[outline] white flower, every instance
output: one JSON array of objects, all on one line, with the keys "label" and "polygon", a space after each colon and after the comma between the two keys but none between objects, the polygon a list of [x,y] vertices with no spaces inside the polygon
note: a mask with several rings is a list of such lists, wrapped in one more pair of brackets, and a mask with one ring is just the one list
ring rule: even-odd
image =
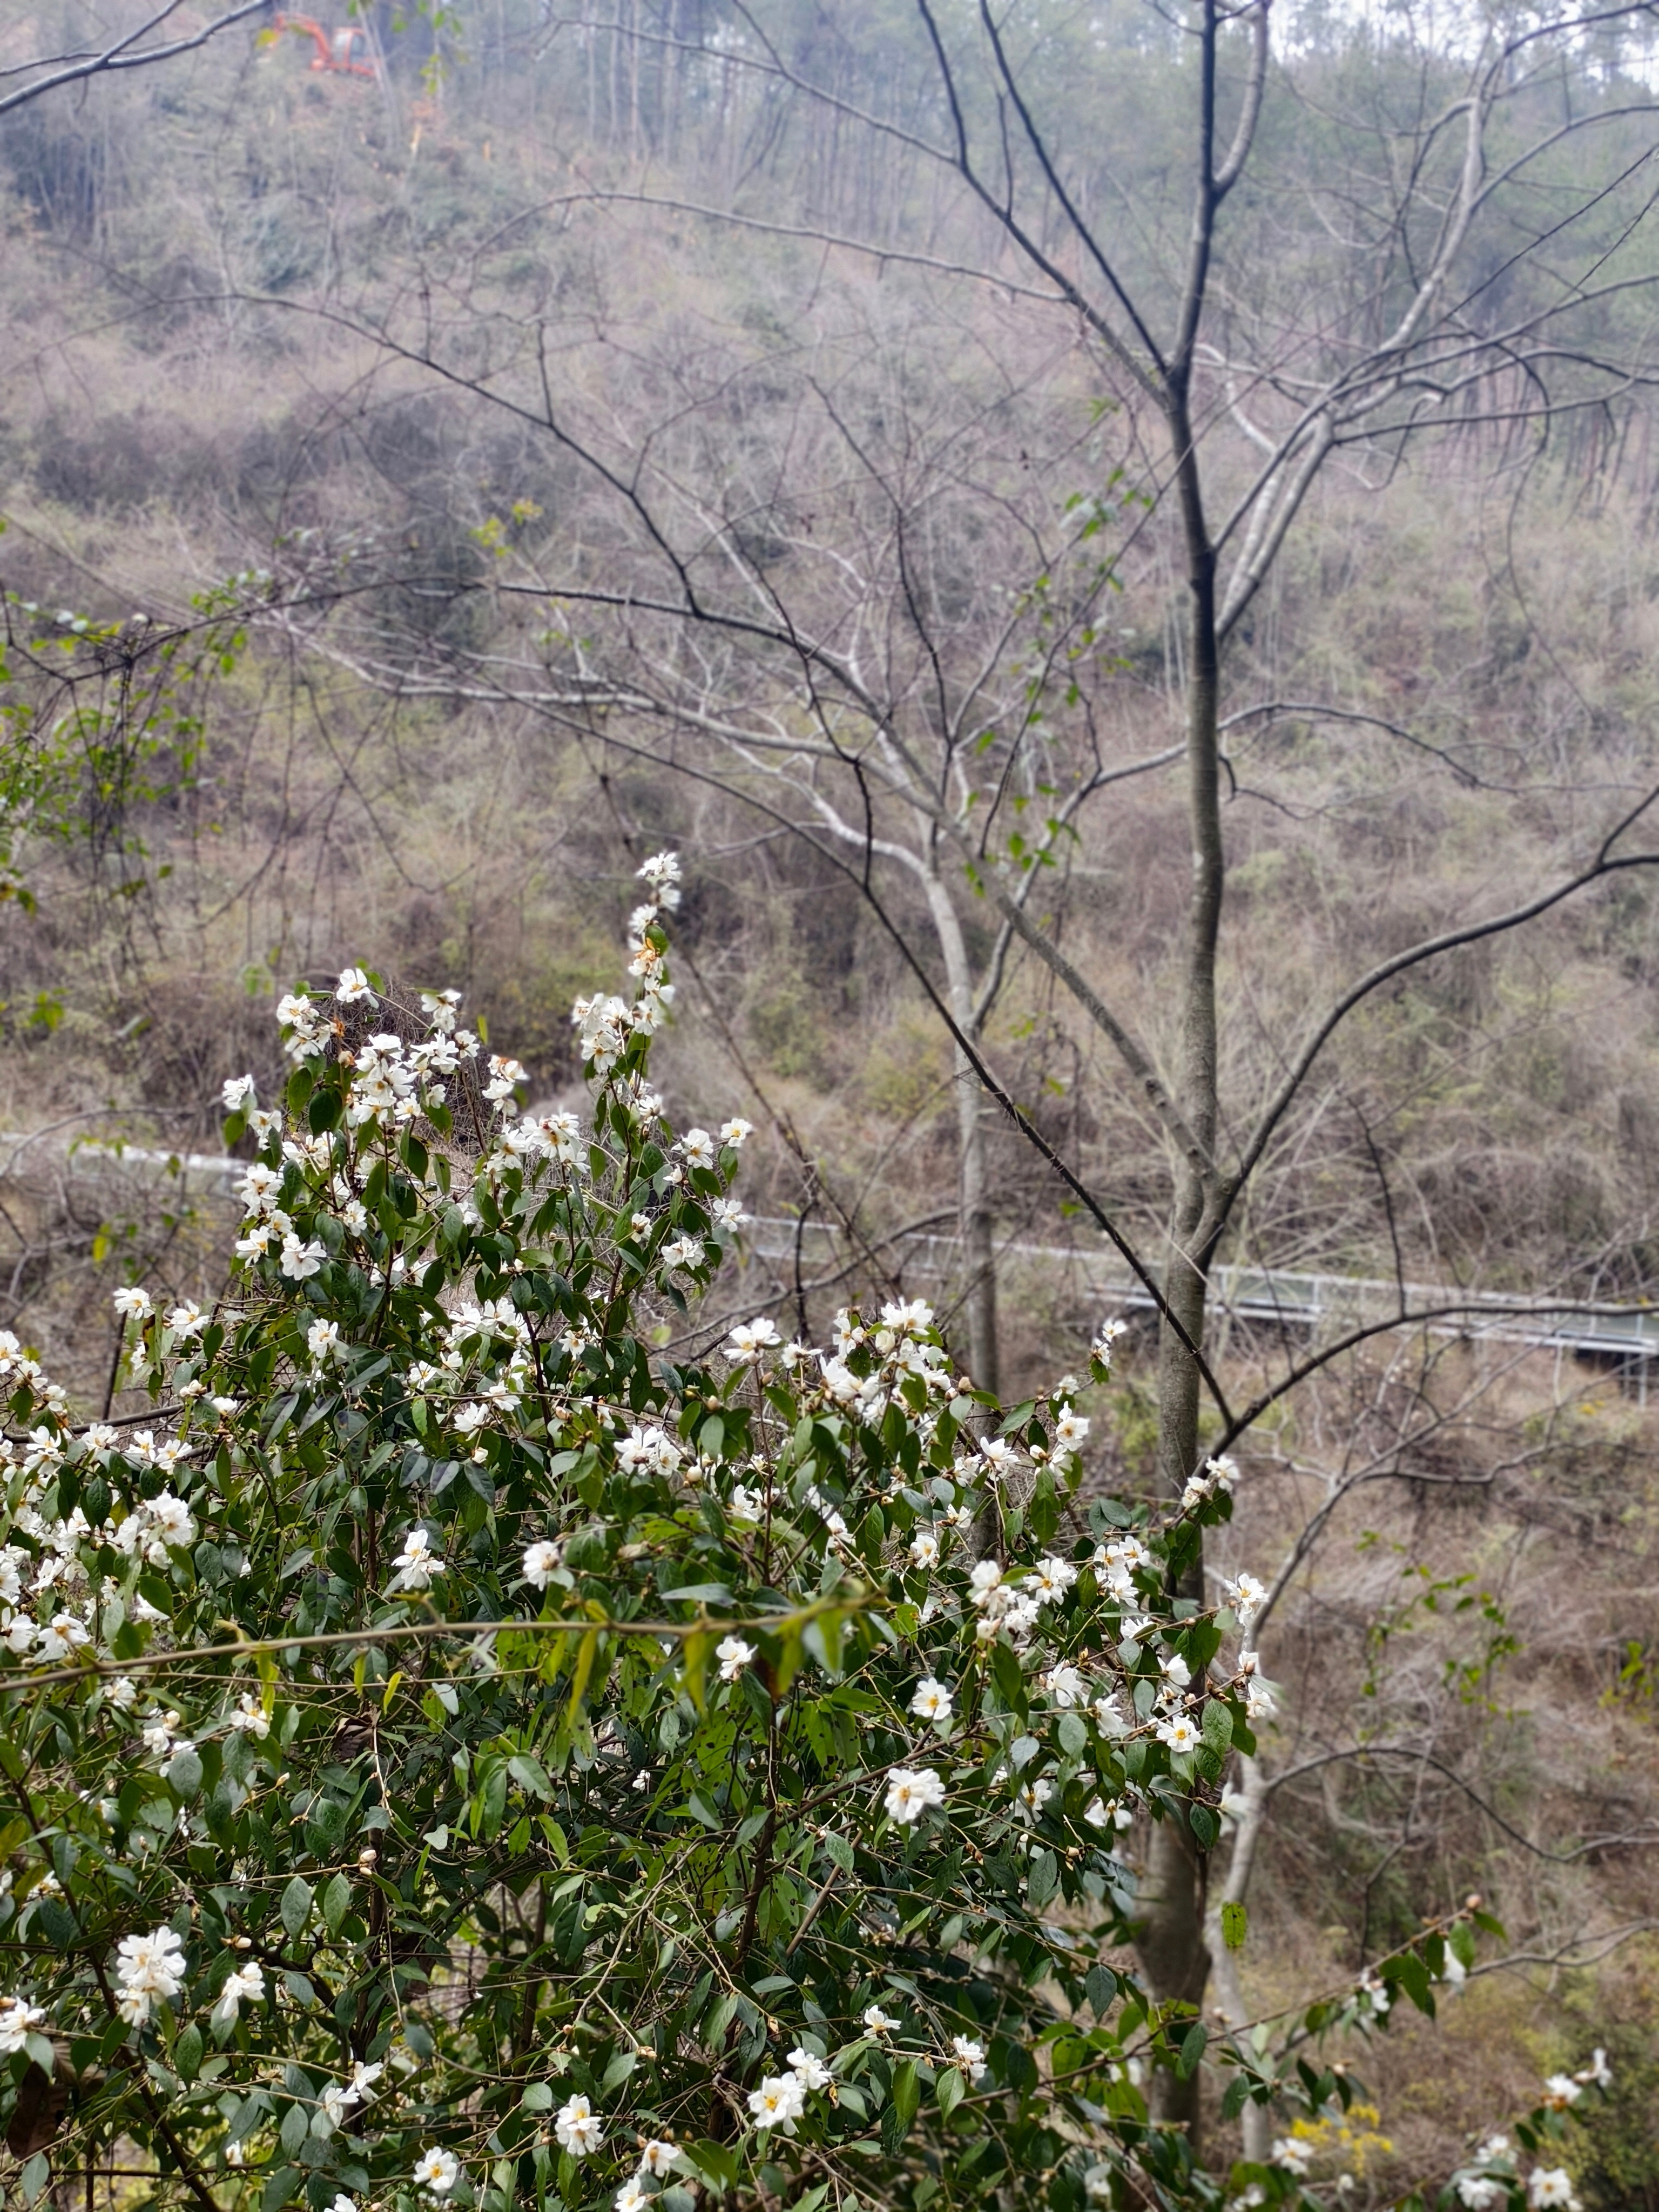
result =
[{"label": "white flower", "polygon": [[1183,1754],[1197,1750],[1201,1740],[1200,1732],[1188,1716],[1176,1714],[1161,1722],[1156,1730],[1157,1737],[1176,1753]]},{"label": "white flower", "polygon": [[872,2034],[882,2034],[896,2031],[900,2024],[897,2020],[886,2014],[878,2004],[872,2003],[865,2011],[862,2016],[863,2024]]},{"label": "white flower", "polygon": [[793,2073],[763,2079],[758,2088],[750,2093],[748,2100],[756,2130],[778,2129],[781,2133],[793,2136],[796,2132],[795,2122],[805,2108],[805,2090],[798,2076]]},{"label": "white flower", "polygon": [[1077,1579],[1077,1570],[1071,1563],[1049,1554],[1038,1561],[1026,1585],[1028,1594],[1036,1596],[1040,1603],[1054,1602],[1062,1596]]},{"label": "white flower", "polygon": [[1110,1827],[1118,1832],[1126,1831],[1133,1826],[1133,1814],[1115,1797],[1103,1801],[1097,1796],[1085,1809],[1084,1817],[1091,1825],[1099,1827]]},{"label": "white flower", "polygon": [[234,1115],[252,1105],[256,1094],[255,1079],[250,1073],[239,1077],[226,1079],[222,1085],[222,1097],[224,1110],[228,1115]]},{"label": "white flower", "polygon": [[975,2075],[984,2068],[986,2056],[984,2047],[977,2040],[959,2033],[951,2039],[951,2050],[956,2058],[972,2075]]},{"label": "white flower", "polygon": [[538,1589],[544,1590],[560,1563],[561,1547],[556,1540],[543,1539],[531,1544],[522,1554],[521,1569],[526,1579]]},{"label": "white flower", "polygon": [[910,1702],[909,1711],[916,1717],[930,1722],[942,1730],[948,1726],[953,1713],[953,1698],[950,1690],[933,1678],[927,1677],[919,1684]]},{"label": "white flower", "polygon": [[326,1249],[319,1240],[302,1242],[295,1231],[289,1230],[283,1238],[280,1255],[280,1273],[292,1280],[303,1280],[315,1275],[327,1259]]},{"label": "white flower", "polygon": [[258,1741],[264,1741],[270,1734],[270,1721],[257,1693],[247,1692],[240,1695],[236,1710],[229,1716],[228,1724],[232,1731],[250,1733]]},{"label": "white flower", "polygon": [[206,1326],[208,1316],[194,1301],[174,1305],[168,1312],[166,1318],[166,1326],[176,1338],[189,1339],[199,1334]]},{"label": "white flower", "polygon": [[1566,2212],[1576,2212],[1578,2202],[1572,2188],[1571,2178],[1564,2168],[1538,2168],[1534,2169],[1528,2180],[1528,2195],[1530,2203],[1535,2208],[1560,2207]]},{"label": "white flower", "polygon": [[319,1365],[326,1359],[338,1355],[342,1348],[341,1332],[337,1322],[329,1319],[319,1319],[310,1323],[307,1334],[307,1346],[314,1365]]},{"label": "white flower", "polygon": [[1238,1478],[1239,1471],[1236,1462],[1227,1455],[1207,1458],[1205,1463],[1205,1473],[1211,1484],[1225,1493],[1231,1493]]},{"label": "white flower", "polygon": [[489,1062],[490,1079],[483,1086],[483,1095],[490,1102],[499,1103],[511,1097],[514,1090],[527,1080],[526,1070],[515,1060],[492,1054]]},{"label": "white flower", "polygon": [[647,1471],[664,1476],[672,1475],[680,1465],[683,1456],[680,1445],[659,1426],[643,1427],[636,1424],[617,1447],[617,1465],[625,1472]]},{"label": "white flower", "polygon": [[193,1542],[197,1531],[197,1524],[186,1504],[169,1490],[164,1489],[144,1507],[159,1540],[167,1547],[181,1549]]},{"label": "white flower", "polygon": [[177,1711],[153,1716],[145,1724],[141,1732],[142,1740],[147,1750],[158,1759],[169,1758],[176,1747],[175,1734],[180,1717]]},{"label": "white flower", "polygon": [[970,1601],[977,1607],[984,1607],[991,1603],[994,1594],[999,1590],[1002,1582],[1002,1570],[999,1563],[991,1559],[982,1559],[975,1564],[969,1577]]},{"label": "white flower", "polygon": [[143,1321],[153,1312],[153,1302],[149,1293],[140,1286],[130,1285],[117,1290],[113,1294],[113,1304],[117,1315],[122,1318]]},{"label": "white flower", "polygon": [[1487,2212],[1507,2196],[1507,2190],[1504,2183],[1496,2178],[1482,2175],[1463,2174],[1455,2181],[1455,2191],[1460,2202],[1471,2212]]},{"label": "white flower", "polygon": [[1594,2050],[1589,2065],[1580,2071],[1577,2079],[1583,2082],[1595,2084],[1605,2089],[1612,2086],[1613,2075],[1605,2049],[1599,2046]]},{"label": "white flower", "polygon": [[740,1149],[749,1135],[753,1133],[753,1124],[740,1116],[734,1116],[721,1125],[720,1134],[722,1144],[734,1149]]},{"label": "white flower", "polygon": [[1271,2160],[1273,2164],[1282,2166],[1293,2175],[1299,2177],[1305,2174],[1312,2160],[1314,2148],[1306,2141],[1295,2137],[1274,2139],[1271,2149]]},{"label": "white flower", "polygon": [[1183,1689],[1190,1685],[1191,1673],[1187,1662],[1179,1653],[1162,1656],[1159,1660],[1160,1671],[1166,1682],[1179,1689]]},{"label": "white flower", "polygon": [[[378,1003],[365,971],[360,967],[354,966],[344,969],[338,979],[334,995],[337,1002],[346,1004],[364,1001],[373,1006]],[[453,2185],[453,2174],[450,2181],[442,2185],[446,2188]]]},{"label": "white flower", "polygon": [[945,1787],[937,1772],[930,1768],[914,1770],[896,1766],[889,1776],[884,1805],[888,1817],[901,1825],[914,1825],[931,1807],[942,1806],[946,1799]]},{"label": "white flower", "polygon": [[1044,1679],[1044,1686],[1057,1707],[1062,1710],[1079,1708],[1089,1704],[1090,1686],[1079,1669],[1068,1664],[1061,1664],[1054,1668]]},{"label": "white flower", "polygon": [[80,1620],[68,1612],[59,1612],[48,1625],[41,1626],[38,1632],[38,1648],[33,1661],[38,1664],[57,1664],[66,1661],[78,1650],[91,1643],[90,1632]]},{"label": "white flower", "polygon": [[1078,1449],[1086,1438],[1091,1425],[1088,1419],[1079,1415],[1068,1406],[1059,1411],[1054,1425],[1054,1437],[1056,1446],[1072,1449]]},{"label": "white flower", "polygon": [[727,1358],[736,1364],[753,1364],[765,1352],[777,1347],[781,1340],[776,1327],[769,1319],[760,1317],[748,1324],[734,1326],[730,1331],[727,1343],[724,1348]]},{"label": "white flower", "polygon": [[832,2078],[830,2069],[823,2058],[799,2045],[788,2053],[787,2063],[805,2091],[819,2091],[827,2087]]},{"label": "white flower", "polygon": [[27,2036],[46,2019],[44,2009],[18,1996],[0,1996],[0,2056],[9,2057],[24,2050]]},{"label": "white flower", "polygon": [[108,1685],[106,1692],[108,1701],[120,1711],[130,1711],[137,1702],[138,1692],[131,1678],[123,1676],[117,1678]]},{"label": "white flower", "polygon": [[715,1146],[708,1133],[700,1127],[693,1127],[679,1140],[678,1148],[684,1158],[694,1167],[708,1169],[715,1165]]},{"label": "white flower", "polygon": [[914,1536],[908,1549],[908,1561],[912,1566],[925,1570],[932,1568],[938,1561],[939,1550],[939,1539],[932,1529],[921,1529]]},{"label": "white flower", "polygon": [[1559,2109],[1568,2107],[1577,2102],[1582,2093],[1582,2086],[1571,2077],[1564,2074],[1557,2074],[1548,2078],[1545,2084],[1543,2102]]},{"label": "white flower", "polygon": [[647,2140],[641,2152],[639,2172],[659,2179],[682,2160],[683,2154],[678,2144],[655,2138]]},{"label": "white flower", "polygon": [[328,2209],[328,2212],[360,2212],[355,2199],[343,2192],[339,2192],[336,2197]]},{"label": "white flower", "polygon": [[446,2195],[453,2188],[459,2176],[459,2161],[448,2150],[434,2146],[424,2150],[414,2166],[412,2179],[416,2185],[435,2195]]},{"label": "white flower", "polygon": [[652,2201],[650,2194],[642,2188],[639,2177],[635,2176],[629,2180],[617,2191],[613,2200],[614,2212],[643,2212]]},{"label": "white flower", "polygon": [[385,2072],[384,2063],[369,2064],[359,2060],[354,2063],[353,2076],[348,2093],[355,2101],[366,2104],[374,2101],[374,2087]]},{"label": "white flower", "polygon": [[1500,2133],[1489,2137],[1480,2148],[1477,2156],[1482,2163],[1490,2163],[1508,2159],[1510,2155],[1511,2147],[1507,2136]]},{"label": "white flower", "polygon": [[586,2157],[599,2149],[604,2126],[585,2095],[578,2094],[569,2099],[555,2117],[555,2132],[561,2147],[575,2157]]},{"label": "white flower", "polygon": [[263,1998],[266,1992],[262,1967],[252,1961],[234,1970],[227,1977],[211,2014],[214,2023],[234,2022],[238,2019],[240,2002]]},{"label": "white flower", "polygon": [[716,1647],[716,1656],[720,1662],[720,1674],[721,1680],[733,1683],[756,1656],[756,1648],[735,1636],[728,1636]]},{"label": "white flower", "polygon": [[651,1788],[652,1776],[649,1769],[640,1769],[634,1776],[630,1787],[635,1791],[642,1793]]},{"label": "white flower", "polygon": [[1028,1824],[1035,1822],[1054,1794],[1052,1783],[1043,1778],[1036,1778],[1019,1784],[1015,1792],[1017,1808]]},{"label": "white flower", "polygon": [[147,1935],[134,1935],[122,1939],[117,1948],[116,1978],[121,1991],[120,2013],[131,2024],[141,2025],[148,2019],[152,2001],[170,1999],[178,1993],[185,1974],[182,1940],[173,1929],[165,1926]]},{"label": "white flower", "polygon": [[418,1592],[425,1589],[442,1566],[429,1532],[418,1525],[407,1532],[402,1549],[392,1562],[396,1571],[389,1587],[392,1589],[404,1589]]}]

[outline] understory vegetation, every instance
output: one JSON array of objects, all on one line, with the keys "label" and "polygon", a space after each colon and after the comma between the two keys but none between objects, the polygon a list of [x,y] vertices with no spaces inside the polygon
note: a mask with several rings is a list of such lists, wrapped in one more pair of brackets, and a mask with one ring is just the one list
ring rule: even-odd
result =
[{"label": "understory vegetation", "polygon": [[[8,1780],[52,1771],[57,1796],[6,1805],[0,1992],[40,2010],[12,2041],[7,2200],[137,2205],[248,2206],[736,2202],[741,2208],[1398,2201],[1659,2212],[1659,1488],[1651,1360],[1557,1343],[1562,1312],[1659,1295],[1659,874],[1639,864],[1659,707],[1650,234],[1567,126],[1632,194],[1651,163],[1651,55],[1628,25],[1520,46],[1486,169],[1543,137],[1459,280],[1460,346],[1582,303],[1548,407],[1501,364],[1333,445],[1228,636],[1216,721],[1225,917],[1215,963],[1217,1157],[1261,1144],[1219,1244],[1188,1492],[1167,1480],[1169,1304],[1193,877],[1188,569],[1170,425],[1070,295],[1041,296],[996,210],[927,148],[954,143],[935,50],[977,34],[975,9],[628,0],[592,11],[501,4],[368,22],[380,76],[314,74],[290,34],[238,27],[174,63],[0,114],[0,1265],[16,1614],[59,1585],[100,1606],[98,1653],[10,1646],[47,1690],[5,1689]],[[1455,103],[1462,48],[1304,8],[1275,50],[1196,388],[1212,519],[1245,501],[1328,352],[1377,344],[1435,222],[1377,213],[1457,169],[1423,119]],[[1127,289],[1162,301],[1186,252],[1191,45],[1117,5],[1006,18],[1073,215],[1110,236]],[[1206,1962],[1173,2009],[1137,1962],[1156,1851],[1176,1832],[1194,1863]],[[137,2019],[89,1936],[179,1936]],[[12,26],[0,62],[91,40],[73,9]],[[1275,1106],[1318,1010],[1398,959],[1322,1043]],[[1052,203],[1030,247],[1079,289],[1091,272]],[[1018,129],[964,71],[963,131]],[[1243,102],[1245,12],[1222,57],[1225,114]],[[1152,1073],[1139,1079],[1072,978],[1133,1036]],[[246,1642],[161,1689],[168,1650]],[[454,1624],[517,1620],[492,1657]],[[1239,368],[1271,327],[1274,375]]]}]

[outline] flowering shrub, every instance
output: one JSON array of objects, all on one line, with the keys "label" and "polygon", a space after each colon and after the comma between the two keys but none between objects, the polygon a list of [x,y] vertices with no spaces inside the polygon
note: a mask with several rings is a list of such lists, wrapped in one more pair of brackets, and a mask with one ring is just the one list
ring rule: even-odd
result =
[{"label": "flowering shrub", "polygon": [[[362,969],[279,1007],[291,1071],[281,1110],[228,1083],[229,1138],[254,1137],[236,1293],[211,1313],[119,1293],[148,1419],[83,1425],[15,1340],[0,1349],[13,1423],[0,1576],[7,1879],[0,2058],[26,2199],[118,2141],[151,2154],[165,2203],[334,2212],[441,2204],[689,2212],[698,2192],[761,2207],[985,2199],[1012,2188],[1076,2208],[1121,2171],[1164,2203],[1220,2202],[1182,2136],[1148,2125],[1144,2069],[1198,2066],[1209,2038],[1190,2007],[1152,2009],[1126,1965],[1136,1905],[1121,1836],[1137,1819],[1179,1821],[1200,1851],[1218,1843],[1225,1763],[1272,1704],[1247,1644],[1261,1587],[1243,1576],[1224,1608],[1170,1597],[1204,1525],[1231,1512],[1231,1465],[1212,1462],[1171,1514],[1074,1494],[1086,1425],[1072,1378],[1004,1417],[955,1379],[926,1305],[842,1315],[833,1348],[813,1352],[760,1318],[702,1351],[691,1310],[741,1218],[730,1191],[748,1125],[673,1133],[647,1080],[677,871],[659,856],[635,924],[635,995],[578,1006],[592,1115],[523,1114],[522,1070],[461,1028],[453,994],[400,1011]],[[1303,2017],[1300,2032],[1369,2021],[1474,1957],[1468,1914]],[[1273,2094],[1314,2114],[1352,2094],[1346,2073],[1218,2048],[1230,2110]],[[1455,2187],[1465,2205],[1567,2203],[1541,2159],[1526,2180],[1489,2145]],[[1305,2147],[1287,2136],[1273,2162],[1232,2175],[1251,2203],[1300,2197]],[[1581,2093],[1570,2080],[1522,2141],[1543,2145]]]}]

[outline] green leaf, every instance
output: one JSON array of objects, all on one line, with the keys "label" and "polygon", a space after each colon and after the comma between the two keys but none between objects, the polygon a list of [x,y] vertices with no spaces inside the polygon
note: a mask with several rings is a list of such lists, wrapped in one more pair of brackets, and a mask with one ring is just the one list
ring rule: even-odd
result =
[{"label": "green leaf", "polygon": [[1244,1903],[1229,1899],[1220,1907],[1220,1923],[1225,1948],[1232,1952],[1241,1949],[1245,1942],[1248,1925],[1248,1911]]},{"label": "green leaf", "polygon": [[939,2075],[935,2086],[935,2097],[941,2117],[947,2120],[964,2094],[964,2085],[961,2074],[954,2068],[947,2068]]},{"label": "green leaf", "polygon": [[1419,2010],[1432,2016],[1434,2003],[1429,1975],[1425,1963],[1416,1953],[1409,1951],[1382,1963],[1382,1972],[1385,1980],[1401,1984]]},{"label": "green leaf", "polygon": [[297,1938],[307,1925],[312,1911],[314,1893],[301,1875],[295,1875],[283,1892],[279,1910],[282,1924],[290,1937]]},{"label": "green leaf", "polygon": [[890,2094],[892,2106],[904,2129],[908,2130],[919,2108],[921,2098],[921,2087],[916,2063],[912,2061],[904,2061],[894,2069]]},{"label": "green leaf", "polygon": [[1208,2040],[1208,2030],[1202,2022],[1195,2022],[1188,2030],[1181,2043],[1176,2069],[1177,2075],[1183,2079],[1190,2077],[1200,2062]]},{"label": "green leaf", "polygon": [[203,1778],[203,1763],[200,1754],[192,1747],[181,1747],[171,1759],[166,1770],[166,1778],[169,1786],[180,1799],[186,1802],[194,1798],[200,1789]]},{"label": "green leaf", "polygon": [[600,2085],[602,2093],[609,2094],[629,2078],[639,2063],[637,2054],[632,2051],[624,2051],[613,2057],[605,2069]]},{"label": "green leaf", "polygon": [[687,2157],[706,2181],[718,2191],[724,2192],[735,2188],[740,2169],[738,2154],[720,2143],[704,2139],[684,2145]]},{"label": "green leaf", "polygon": [[283,2166],[276,2169],[266,2181],[261,2195],[261,2212],[280,2212],[291,2201],[300,2178],[297,2168],[290,2166]]},{"label": "green leaf", "polygon": [[32,2205],[38,2200],[47,2186],[50,2178],[49,2160],[44,2153],[35,2152],[23,2165],[20,2176],[20,2185],[26,2203]]},{"label": "green leaf", "polygon": [[185,2081],[193,2081],[200,2069],[204,2048],[202,2033],[196,2025],[192,2024],[184,2028],[176,2039],[172,2054],[172,2062],[174,2071]]},{"label": "green leaf", "polygon": [[337,1873],[330,1881],[323,1893],[322,1910],[325,1923],[331,1936],[336,1935],[351,1905],[352,1893],[350,1882],[343,1873]]}]

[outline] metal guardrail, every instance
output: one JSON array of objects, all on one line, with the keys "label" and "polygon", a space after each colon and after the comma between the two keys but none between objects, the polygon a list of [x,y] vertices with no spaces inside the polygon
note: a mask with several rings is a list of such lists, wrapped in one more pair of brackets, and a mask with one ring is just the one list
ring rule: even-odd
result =
[{"label": "metal guardrail", "polygon": [[[1468,1337],[1641,1361],[1659,1358],[1659,1307],[1597,1302],[1536,1301],[1448,1285],[1223,1264],[1211,1271],[1212,1300],[1216,1310],[1237,1322],[1282,1328],[1317,1339],[1399,1317],[1445,1337]],[[1012,1241],[998,1247],[998,1260],[1077,1273],[1091,1296],[1131,1310],[1154,1311],[1153,1297],[1113,1255]],[[750,1250],[771,1261],[792,1261],[798,1246],[815,1264],[833,1265],[851,1256],[846,1239],[833,1224],[771,1217],[753,1220],[745,1234]],[[961,1268],[960,1239],[927,1232],[893,1241],[902,1272],[943,1279]]]},{"label": "metal guardrail", "polygon": [[[1291,1329],[1316,1340],[1398,1317],[1443,1337],[1465,1337],[1638,1362],[1645,1389],[1647,1362],[1659,1358],[1659,1305],[1527,1299],[1450,1286],[1222,1263],[1212,1271],[1212,1300],[1217,1310],[1235,1322]],[[230,1198],[246,1163],[228,1157],[84,1139],[68,1148],[66,1164],[132,1170],[143,1176],[165,1176],[205,1196]],[[1156,1304],[1143,1285],[1110,1254],[1010,1240],[998,1248],[999,1261],[1078,1274],[1088,1296],[1132,1311],[1152,1312]],[[761,1216],[747,1224],[743,1240],[753,1257],[792,1263],[798,1249],[814,1271],[852,1264],[858,1255],[835,1223]],[[920,1231],[892,1239],[880,1249],[898,1254],[902,1272],[945,1280],[961,1268],[960,1239]],[[33,1139],[0,1132],[0,1146],[16,1152]],[[10,1163],[0,1152],[0,1176]]]}]

